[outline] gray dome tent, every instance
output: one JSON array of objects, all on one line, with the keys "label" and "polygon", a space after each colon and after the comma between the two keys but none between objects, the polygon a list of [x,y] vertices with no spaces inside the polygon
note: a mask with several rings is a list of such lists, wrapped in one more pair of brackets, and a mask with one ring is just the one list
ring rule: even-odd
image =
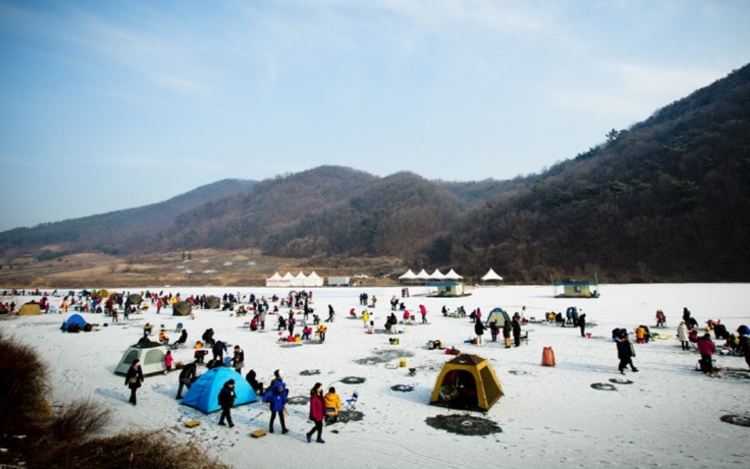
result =
[{"label": "gray dome tent", "polygon": [[190,314],[192,310],[192,306],[189,302],[185,301],[179,301],[173,305],[173,316],[186,316]]}]

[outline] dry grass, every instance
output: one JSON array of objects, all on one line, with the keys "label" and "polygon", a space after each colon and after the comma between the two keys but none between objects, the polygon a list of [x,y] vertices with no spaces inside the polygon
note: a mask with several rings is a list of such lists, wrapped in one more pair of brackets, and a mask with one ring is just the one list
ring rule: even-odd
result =
[{"label": "dry grass", "polygon": [[103,438],[95,436],[107,427],[110,414],[106,409],[91,401],[76,402],[53,412],[46,398],[50,390],[46,376],[46,368],[32,348],[7,339],[0,334],[0,391],[0,446],[9,450],[0,453],[0,467],[6,468],[115,469],[157,467],[161,469],[229,469],[227,465],[209,457],[196,445],[178,443],[164,436],[163,432],[132,432]]},{"label": "dry grass", "polygon": [[[112,256],[100,253],[84,253],[74,254],[50,261],[39,262],[27,257],[6,260],[4,268],[0,270],[0,285],[4,288],[41,288],[76,289],[101,286],[144,287],[158,287],[166,285],[195,286],[238,286],[264,285],[267,278],[277,271],[283,275],[287,270],[296,275],[300,270],[308,274],[313,270],[322,277],[333,276],[351,276],[362,271],[370,276],[367,280],[368,285],[385,286],[395,284],[391,279],[377,280],[373,278],[376,272],[402,272],[407,270],[400,259],[387,257],[371,258],[331,258],[323,256],[307,259],[287,259],[266,256],[254,249],[227,251],[212,249],[191,251],[191,259],[182,259],[182,253],[158,253],[136,256]],[[8,263],[15,265],[12,269],[8,268]]]}]

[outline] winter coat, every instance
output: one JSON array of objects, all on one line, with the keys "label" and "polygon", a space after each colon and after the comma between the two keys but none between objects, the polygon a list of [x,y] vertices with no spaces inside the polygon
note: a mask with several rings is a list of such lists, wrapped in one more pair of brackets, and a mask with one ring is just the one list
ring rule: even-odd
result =
[{"label": "winter coat", "polygon": [[481,321],[477,320],[474,327],[476,336],[480,336],[483,335],[485,328],[484,323],[483,325]]},{"label": "winter coat", "polygon": [[235,368],[240,368],[244,367],[244,350],[240,349],[239,351],[235,351],[234,353],[233,360],[232,360]]},{"label": "winter coat", "polygon": [[270,403],[271,410],[278,412],[283,410],[287,400],[288,391],[282,380],[275,380],[269,387],[263,397],[263,403]]},{"label": "winter coat", "polygon": [[214,354],[223,354],[223,352],[227,352],[227,348],[225,343],[222,341],[217,341],[214,345],[213,349],[212,349]]},{"label": "winter coat", "polygon": [[509,321],[505,321],[503,327],[503,334],[504,338],[510,338],[511,336],[511,324]]},{"label": "winter coat", "polygon": [[707,338],[702,338],[697,341],[697,346],[701,355],[712,355],[715,351],[715,344],[711,339]]},{"label": "winter coat", "polygon": [[515,319],[513,319],[511,325],[514,337],[516,336],[520,336],[521,332],[521,326],[519,321]]},{"label": "winter coat", "polygon": [[[135,366],[131,365],[126,374],[125,380],[125,384],[132,389],[136,389],[142,386],[140,385],[144,380],[143,372],[142,371],[142,367],[138,366],[137,369]],[[131,382],[131,378],[135,378],[134,382]]]},{"label": "winter coat", "polygon": [[686,342],[689,340],[688,331],[687,327],[684,322],[678,326],[677,331],[678,339],[681,341]]},{"label": "winter coat", "polygon": [[324,420],[325,414],[324,403],[322,397],[318,395],[311,395],[310,398],[310,412],[309,416],[310,420],[317,422]]},{"label": "winter coat", "polygon": [[228,383],[225,383],[224,387],[221,390],[218,397],[218,402],[220,406],[224,409],[231,408],[234,404],[236,397],[235,391],[230,387]]},{"label": "winter coat", "polygon": [[195,363],[188,363],[181,371],[179,377],[181,380],[184,379],[189,379],[191,380],[196,377],[197,368]]},{"label": "winter coat", "polygon": [[337,415],[342,405],[341,399],[338,394],[329,392],[323,398],[325,410],[326,415],[332,416]]},{"label": "winter coat", "polygon": [[166,367],[169,368],[171,368],[173,361],[173,356],[170,354],[166,354],[164,358],[164,362]]},{"label": "winter coat", "polygon": [[622,339],[617,342],[618,358],[622,360],[631,358],[636,356],[632,343],[628,340]]}]

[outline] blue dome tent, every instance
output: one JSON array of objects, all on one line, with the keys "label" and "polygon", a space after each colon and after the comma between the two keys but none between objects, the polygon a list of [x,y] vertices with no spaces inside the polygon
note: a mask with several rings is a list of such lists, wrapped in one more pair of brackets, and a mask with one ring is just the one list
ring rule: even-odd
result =
[{"label": "blue dome tent", "polygon": [[246,404],[258,401],[257,395],[241,374],[231,368],[225,367],[218,367],[212,369],[201,375],[191,387],[182,400],[182,404],[193,407],[207,414],[213,412],[220,410],[218,399],[219,392],[227,381],[234,378],[235,384],[234,388],[236,396],[235,406]]},{"label": "blue dome tent", "polygon": [[64,331],[68,331],[71,324],[75,324],[78,326],[77,330],[83,330],[86,325],[86,321],[81,315],[77,314],[72,314],[63,324],[60,328]]}]

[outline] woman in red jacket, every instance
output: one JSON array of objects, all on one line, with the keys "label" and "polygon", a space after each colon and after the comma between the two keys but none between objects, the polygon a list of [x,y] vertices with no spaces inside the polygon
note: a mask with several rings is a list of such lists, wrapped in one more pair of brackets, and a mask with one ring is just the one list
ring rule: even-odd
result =
[{"label": "woman in red jacket", "polygon": [[712,356],[715,351],[715,344],[711,339],[709,333],[706,333],[702,338],[697,341],[697,346],[701,355],[701,370],[705,373],[709,373],[713,372],[713,363]]},{"label": "woman in red jacket", "polygon": [[319,443],[325,443],[322,438],[323,422],[325,415],[323,396],[323,389],[321,383],[316,383],[310,392],[310,412],[309,419],[314,422],[314,426],[306,435],[308,442],[311,442],[313,433],[317,432],[317,437],[316,441]]}]

